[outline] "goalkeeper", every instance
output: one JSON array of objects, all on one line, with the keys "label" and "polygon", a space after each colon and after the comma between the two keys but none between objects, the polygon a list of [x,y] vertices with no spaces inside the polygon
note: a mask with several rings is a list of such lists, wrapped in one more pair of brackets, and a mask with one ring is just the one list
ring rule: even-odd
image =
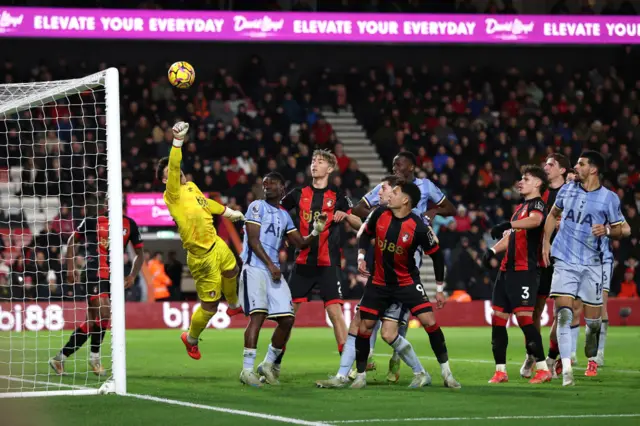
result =
[{"label": "goalkeeper", "polygon": [[241,313],[242,309],[238,302],[236,277],[239,271],[234,254],[223,240],[219,237],[213,224],[212,215],[221,215],[235,222],[244,219],[244,214],[228,208],[212,200],[206,198],[193,182],[188,182],[180,167],[182,156],[181,148],[189,127],[188,123],[178,121],[173,128],[173,146],[168,157],[160,160],[157,170],[157,178],[166,184],[164,199],[168,209],[177,226],[184,247],[187,252],[187,263],[195,282],[197,293],[201,303],[199,308],[193,313],[189,331],[180,335],[190,357],[197,360],[202,358],[198,347],[199,336],[217,311],[219,302],[223,293],[229,305],[227,313],[231,316]]}]

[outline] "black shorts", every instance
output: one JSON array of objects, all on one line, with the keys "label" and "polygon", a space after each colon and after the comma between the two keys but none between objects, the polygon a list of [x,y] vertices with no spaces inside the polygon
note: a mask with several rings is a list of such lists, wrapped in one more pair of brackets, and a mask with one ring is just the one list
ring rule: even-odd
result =
[{"label": "black shorts", "polygon": [[323,301],[326,306],[337,303],[342,305],[343,299],[339,275],[339,271],[337,267],[316,267],[296,264],[288,281],[291,292],[293,303],[297,303],[308,302],[312,291],[317,284]]},{"label": "black shorts", "polygon": [[389,286],[373,285],[370,280],[367,285],[359,307],[360,315],[362,319],[376,320],[382,318],[386,310],[394,303],[400,303],[412,314],[416,316],[423,313],[432,311],[432,306],[422,284],[416,283],[405,286]]},{"label": "black shorts", "polygon": [[548,267],[544,267],[540,269],[540,277],[538,290],[537,294],[539,298],[545,298],[545,299],[549,297],[552,279],[553,273],[553,267],[552,265]]},{"label": "black shorts", "polygon": [[94,299],[98,297],[103,294],[108,296],[110,293],[110,281],[105,279],[98,279],[94,280],[89,280],[87,283],[87,297],[90,299]]},{"label": "black shorts", "polygon": [[533,311],[535,306],[538,292],[538,281],[539,283],[538,269],[531,271],[499,271],[493,291],[492,300],[493,310],[498,312],[513,313],[523,311]]}]

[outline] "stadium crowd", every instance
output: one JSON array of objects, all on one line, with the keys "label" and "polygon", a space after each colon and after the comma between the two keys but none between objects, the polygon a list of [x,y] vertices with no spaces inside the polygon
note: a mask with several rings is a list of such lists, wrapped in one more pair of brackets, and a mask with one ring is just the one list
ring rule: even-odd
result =
[{"label": "stadium crowd", "polygon": [[[269,74],[262,58],[253,55],[236,75],[222,67],[212,76],[199,75],[197,87],[181,92],[169,86],[164,69],[148,69],[146,65],[120,66],[123,191],[163,191],[163,185],[154,178],[155,162],[168,154],[172,139],[171,126],[178,117],[191,123],[191,135],[184,149],[183,170],[204,192],[220,192],[232,208],[244,211],[250,202],[262,196],[261,176],[276,170],[283,174],[291,187],[305,182],[311,153],[318,147],[334,150],[340,167],[331,180],[356,201],[378,182],[371,182],[348,157],[322,110],[339,110],[349,103],[387,166],[399,150],[415,153],[419,176],[432,179],[458,208],[454,218],[437,218],[433,224],[445,253],[448,269],[447,284],[449,293],[466,293],[474,299],[490,299],[494,272],[481,267],[481,258],[490,240],[485,231],[509,217],[519,198],[513,187],[523,164],[542,163],[548,154],[559,151],[574,162],[583,148],[596,149],[606,158],[608,167],[604,183],[619,193],[633,238],[613,243],[617,260],[610,294],[635,295],[640,249],[637,236],[640,229],[640,172],[637,165],[640,152],[640,83],[633,74],[639,58],[633,49],[625,47],[618,64],[607,69],[588,69],[569,73],[561,64],[527,73],[515,67],[500,71],[470,66],[464,70],[416,64],[402,69],[389,64],[368,70],[353,66],[343,73],[323,69],[314,75],[304,74],[293,61],[276,75]],[[83,297],[82,285],[65,284],[61,247],[95,201],[92,197],[106,190],[106,149],[100,129],[100,104],[91,112],[71,98],[46,111],[47,120],[22,120],[42,123],[33,140],[18,131],[17,121],[7,120],[0,143],[0,167],[22,166],[22,184],[17,194],[39,197],[60,196],[61,211],[37,236],[24,238],[24,249],[14,252],[9,238],[0,239],[0,298]],[[74,66],[64,60],[28,69],[7,61],[0,70],[2,82],[50,80],[89,74],[107,64]],[[356,269],[357,246],[354,233],[345,229],[343,255],[344,297],[360,298],[363,284]],[[26,218],[0,211],[0,228],[26,228]],[[285,275],[291,268],[291,251],[281,253]],[[136,301],[140,294],[129,292],[127,296]]]}]

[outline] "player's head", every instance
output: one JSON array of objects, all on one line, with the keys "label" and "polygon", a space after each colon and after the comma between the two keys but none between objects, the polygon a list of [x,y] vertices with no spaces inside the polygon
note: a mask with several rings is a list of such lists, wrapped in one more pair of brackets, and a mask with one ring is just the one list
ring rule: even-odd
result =
[{"label": "player's head", "polygon": [[564,180],[566,180],[566,176],[570,168],[570,162],[568,158],[561,154],[557,153],[553,153],[547,157],[544,167],[548,180],[551,181],[558,179],[560,176]]},{"label": "player's head", "polygon": [[413,183],[409,182],[399,181],[393,189],[387,206],[393,210],[397,209],[399,210],[405,208],[410,211],[417,206],[421,198],[421,193],[419,188]]},{"label": "player's head", "polygon": [[416,165],[416,158],[414,154],[408,151],[404,151],[399,153],[394,157],[393,162],[393,173],[400,178],[407,180],[412,180],[413,175]]},{"label": "player's head", "polygon": [[322,149],[318,149],[313,152],[311,164],[311,174],[312,178],[323,178],[331,174],[336,168],[337,164],[337,160],[334,154],[327,150]]},{"label": "player's head", "polygon": [[523,197],[532,196],[539,196],[545,192],[548,186],[547,174],[543,168],[537,165],[526,165],[521,168],[522,177],[517,186],[520,193]]},{"label": "player's head", "polygon": [[578,179],[583,182],[586,182],[588,178],[593,177],[599,178],[599,175],[604,172],[605,162],[601,154],[592,150],[589,150],[582,152],[575,167],[575,169]]},{"label": "player's head", "polygon": [[[159,160],[158,165],[156,169],[156,178],[160,181],[166,184],[168,177],[168,171],[169,157],[165,157]],[[186,176],[182,170],[180,170],[180,181],[181,185],[185,185],[187,182]]]},{"label": "player's head", "polygon": [[262,184],[265,195],[265,199],[268,201],[278,201],[284,196],[285,179],[280,173],[276,172],[271,172],[266,174],[263,180]]},{"label": "player's head", "polygon": [[571,168],[567,171],[567,174],[565,180],[566,183],[577,181],[579,181],[575,169]]},{"label": "player's head", "polygon": [[379,196],[379,201],[380,205],[387,205],[392,194],[394,188],[397,184],[398,180],[397,176],[393,175],[388,175],[382,179],[380,188],[378,196]]}]

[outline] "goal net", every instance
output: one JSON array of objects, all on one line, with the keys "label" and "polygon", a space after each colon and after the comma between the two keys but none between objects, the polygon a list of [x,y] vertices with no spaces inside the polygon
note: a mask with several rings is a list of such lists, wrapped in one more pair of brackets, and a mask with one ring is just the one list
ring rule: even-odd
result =
[{"label": "goal net", "polygon": [[[118,71],[113,68],[80,79],[0,85],[0,397],[97,394],[110,392],[125,393],[124,284],[122,202]],[[98,313],[99,304],[111,300],[110,327]],[[111,291],[100,298],[97,294]]]}]

